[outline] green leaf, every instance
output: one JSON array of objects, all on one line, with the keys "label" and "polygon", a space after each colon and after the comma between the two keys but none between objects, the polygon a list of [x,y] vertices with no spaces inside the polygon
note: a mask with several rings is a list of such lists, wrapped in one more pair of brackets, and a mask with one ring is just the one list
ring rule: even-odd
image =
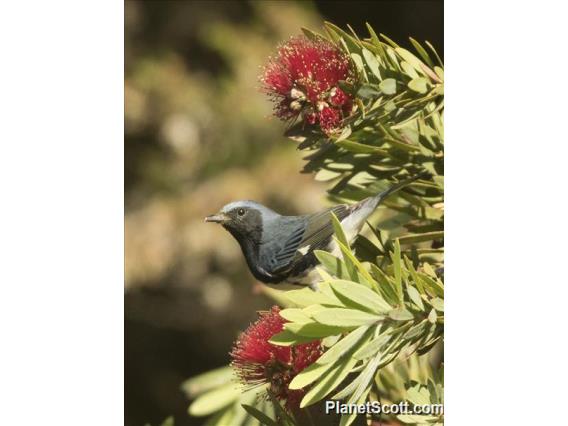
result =
[{"label": "green leaf", "polygon": [[435,65],[434,70],[436,74],[440,79],[440,80],[444,81],[444,72],[443,68],[436,66]]},{"label": "green leaf", "polygon": [[435,271],[430,264],[425,262],[423,265],[423,269],[425,273],[432,277],[437,277],[437,275]]},{"label": "green leaf", "polygon": [[362,326],[350,333],[329,349],[315,362],[299,373],[289,384],[289,389],[301,389],[319,379],[327,371],[332,368],[335,364],[342,356],[349,355],[349,351],[359,344],[369,328],[366,326]]},{"label": "green leaf", "polygon": [[274,335],[269,339],[269,343],[279,346],[293,346],[298,344],[305,343],[312,341],[316,338],[310,337],[300,336],[288,330],[284,330]]},{"label": "green leaf", "polygon": [[394,245],[394,252],[391,252],[391,258],[393,263],[394,273],[394,281],[396,291],[400,305],[404,303],[403,295],[402,282],[401,257],[400,243],[398,238]]},{"label": "green leaf", "polygon": [[427,331],[426,327],[426,323],[423,321],[411,327],[404,335],[405,340],[415,339],[414,338],[420,335],[425,335],[423,334]]},{"label": "green leaf", "polygon": [[278,423],[261,411],[254,407],[250,405],[245,404],[241,404],[242,407],[246,410],[248,414],[260,421],[262,425],[273,426],[278,426]]},{"label": "green leaf", "polygon": [[[313,314],[314,314],[321,311],[322,310],[326,309],[328,307],[321,305],[314,304],[308,306],[303,309],[303,312],[313,320]],[[328,294],[329,291],[334,298],[335,298],[335,296],[328,283],[319,283],[319,289],[321,293]],[[340,307],[344,307],[343,303]]]},{"label": "green leaf", "polygon": [[294,308],[290,308],[279,311],[279,315],[290,322],[303,323],[313,322],[311,318],[304,313],[302,309]]},{"label": "green leaf", "polygon": [[[369,287],[377,287],[376,283],[372,277],[362,264],[354,255],[351,250],[342,243],[336,239],[336,243],[337,243],[343,255],[346,264],[352,266],[357,270],[349,269],[351,280],[356,281]],[[359,273],[362,278],[360,280],[358,273]]]},{"label": "green leaf", "polygon": [[411,80],[408,84],[408,87],[412,90],[419,93],[423,94],[427,93],[428,89],[428,81],[427,79],[423,77],[418,77],[420,78],[415,78]]},{"label": "green leaf", "polygon": [[377,322],[384,318],[383,316],[371,314],[359,310],[338,308],[330,308],[313,315],[315,320],[322,324],[333,327],[342,327],[346,328],[353,327],[357,327],[361,325],[369,325]]},{"label": "green leaf", "polygon": [[234,410],[234,415],[231,420],[231,424],[244,424],[247,417],[251,417],[247,413],[239,404],[245,404],[250,405],[254,403],[256,398],[257,393],[263,393],[267,387],[266,383],[255,389],[253,388],[249,388],[242,393],[238,401],[233,404]]},{"label": "green leaf", "polygon": [[398,238],[399,242],[402,244],[418,243],[419,242],[441,239],[444,237],[444,231],[435,231],[431,232],[427,232],[418,234],[409,234]]},{"label": "green leaf", "polygon": [[173,416],[169,416],[162,422],[160,426],[174,426],[174,418]]},{"label": "green leaf", "polygon": [[418,275],[422,281],[425,287],[429,289],[431,293],[438,296],[443,297],[444,291],[444,289],[440,282],[437,281],[432,278],[428,275],[423,273],[418,273]]},{"label": "green leaf", "polygon": [[435,324],[437,320],[437,315],[435,309],[432,309],[429,314],[428,317],[428,321],[432,323],[433,324]]},{"label": "green leaf", "polygon": [[[324,324],[318,321],[318,323],[299,324],[295,323],[284,323],[284,329],[302,337],[320,338],[341,333],[347,329],[356,327],[361,324],[356,324],[351,326],[343,324],[339,325]],[[331,308],[335,310],[340,308]],[[317,314],[313,316],[319,315]]]},{"label": "green leaf", "polygon": [[295,390],[304,388],[310,384],[321,378],[323,374],[335,366],[333,362],[329,363],[323,364],[317,362],[312,364],[303,370],[291,381],[289,385],[289,389]]},{"label": "green leaf", "polygon": [[430,300],[430,303],[437,311],[444,312],[444,300],[440,298],[435,298]]},{"label": "green leaf", "polygon": [[391,277],[387,276],[379,267],[374,264],[370,264],[371,272],[376,279],[379,283],[379,289],[387,302],[394,304],[400,303],[396,290],[394,282]]},{"label": "green leaf", "polygon": [[443,61],[442,61],[434,47],[427,41],[425,41],[425,43],[432,51],[436,57],[436,58],[441,66],[443,66]]},{"label": "green leaf", "polygon": [[388,78],[384,80],[379,84],[379,87],[382,93],[386,95],[394,95],[396,92],[396,80],[392,78]]},{"label": "green leaf", "polygon": [[333,277],[323,268],[319,266],[316,266],[316,270],[320,276],[322,281],[330,281]]},{"label": "green leaf", "polygon": [[424,310],[424,307],[422,299],[417,289],[411,286],[407,287],[407,292],[410,298],[415,305],[417,305],[420,310]]},{"label": "green leaf", "polygon": [[319,41],[325,38],[321,35],[307,28],[303,27],[302,26],[301,30],[308,39],[315,41]]},{"label": "green leaf", "polygon": [[419,277],[411,261],[405,256],[404,257],[404,262],[409,273],[413,280],[416,287],[421,294],[424,293],[424,290],[421,279]]},{"label": "green leaf", "polygon": [[357,98],[370,99],[376,98],[377,97],[381,95],[382,93],[379,89],[379,85],[369,84],[362,84],[360,88],[358,89],[357,94]]},{"label": "green leaf", "polygon": [[[350,279],[349,273],[347,268],[344,262],[340,259],[327,252],[319,250],[315,250],[314,253],[319,261],[325,268],[329,273],[341,279]],[[330,304],[328,303],[319,303],[322,304]],[[310,291],[312,290],[306,289]]]},{"label": "green leaf", "polygon": [[388,315],[391,319],[398,321],[405,321],[412,320],[415,318],[414,317],[411,312],[407,310],[402,308],[398,308],[391,311]]},{"label": "green leaf", "polygon": [[335,40],[343,39],[346,45],[347,50],[350,52],[359,50],[358,41],[349,34],[331,22],[325,21],[324,25],[327,31],[333,34]]},{"label": "green leaf", "polygon": [[[351,425],[359,415],[355,409],[349,414],[342,414],[340,421],[339,426],[347,426]],[[372,385],[368,385],[363,391],[358,399],[351,398],[346,402],[349,404],[355,404],[359,406],[365,403],[367,397],[370,392]]]},{"label": "green leaf", "polygon": [[280,402],[269,389],[267,393],[274,408],[276,416],[283,424],[282,426],[290,425],[293,426],[297,424],[295,420],[293,415],[289,414],[287,410],[283,408]]},{"label": "green leaf", "polygon": [[343,229],[336,215],[332,212],[331,215],[331,220],[334,231],[335,234],[338,239],[345,247],[350,248],[350,246]]},{"label": "green leaf", "polygon": [[380,41],[376,33],[372,27],[367,21],[365,24],[369,33],[369,34],[371,37],[371,39],[376,46],[380,45]]},{"label": "green leaf", "polygon": [[361,377],[364,372],[368,367],[368,363],[365,368],[355,379],[345,386],[330,398],[335,400],[340,399],[344,399],[350,397],[357,388],[363,378]]},{"label": "green leaf", "polygon": [[431,59],[427,52],[422,46],[419,42],[412,38],[409,38],[414,47],[420,55],[422,59],[429,66],[433,68],[434,64]]},{"label": "green leaf", "polygon": [[408,401],[409,401],[415,405],[426,405],[431,403],[429,392],[426,386],[421,385],[417,384],[407,389],[407,396]]},{"label": "green leaf", "polygon": [[210,391],[202,395],[198,398],[190,405],[188,410],[190,415],[197,416],[206,416],[236,401],[242,393],[242,387],[234,383],[231,383]]},{"label": "green leaf", "polygon": [[[398,414],[397,419],[406,424],[426,425],[431,424],[435,421],[440,419],[438,417],[427,415],[408,415],[404,414],[399,416]],[[437,425],[432,425],[435,426]]]},{"label": "green leaf", "polygon": [[420,77],[414,68],[408,62],[404,61],[403,60],[400,64],[402,69],[410,78],[418,78]]},{"label": "green leaf", "polygon": [[220,426],[229,424],[233,424],[233,420],[234,420],[237,407],[235,405],[231,405],[217,412],[205,422],[203,426]]},{"label": "green leaf", "polygon": [[340,172],[332,171],[328,169],[322,168],[317,173],[314,178],[317,181],[325,182],[328,181],[335,179],[341,176],[343,174]]},{"label": "green leaf", "polygon": [[382,359],[382,356],[379,354],[370,361],[362,372],[361,376],[361,381],[358,385],[353,394],[350,398],[348,402],[359,400],[362,396],[367,394],[369,390],[366,390],[371,384],[377,370]]},{"label": "green leaf", "polygon": [[413,68],[420,73],[424,73],[423,72],[421,65],[422,63],[417,57],[407,50],[403,48],[399,47],[395,48],[396,53],[405,61],[410,64]]},{"label": "green leaf", "polygon": [[338,142],[339,142],[348,138],[351,134],[352,133],[351,126],[346,126],[342,131],[335,141]]},{"label": "green leaf", "polygon": [[[320,305],[343,306],[343,304],[335,297],[324,293],[320,291],[316,292],[308,288],[304,288],[299,290],[293,290],[286,292],[286,297],[295,305],[301,307],[306,307],[306,306],[319,304]],[[323,253],[330,254],[325,252]]]},{"label": "green leaf", "polygon": [[384,314],[391,310],[392,308],[383,298],[369,288],[355,282],[342,280],[332,280],[330,285],[338,298],[348,305],[374,313]]},{"label": "green leaf", "polygon": [[357,153],[370,154],[376,154],[388,157],[388,153],[386,150],[369,145],[362,144],[357,142],[354,142],[350,140],[343,140],[335,144],[351,152]]},{"label": "green leaf", "polygon": [[183,382],[181,386],[182,389],[190,399],[209,390],[230,382],[234,379],[234,372],[232,366],[224,366],[193,377]]},{"label": "green leaf", "polygon": [[319,381],[309,390],[300,403],[300,408],[303,408],[312,404],[322,399],[334,390],[338,385],[342,383],[357,362],[358,361],[350,357],[348,357],[325,373]]},{"label": "green leaf", "polygon": [[359,360],[363,360],[375,355],[380,349],[383,346],[388,342],[391,337],[390,335],[380,335],[369,343],[356,352],[353,356],[354,358]]},{"label": "green leaf", "polygon": [[323,340],[321,341],[323,346],[329,348],[336,344],[341,338],[343,336],[339,334],[337,335],[329,336],[325,338],[321,339]]},{"label": "green leaf", "polygon": [[373,74],[378,80],[382,80],[381,74],[380,71],[380,64],[376,57],[373,53],[366,49],[363,49],[362,52],[364,58],[367,64],[367,65]]},{"label": "green leaf", "polygon": [[359,54],[355,53],[351,53],[351,57],[356,66],[357,70],[363,77],[365,81],[369,81],[364,66],[363,60]]},{"label": "green leaf", "polygon": [[364,121],[366,117],[366,108],[364,104],[363,103],[362,99],[358,98],[356,98],[355,101],[355,103],[359,109],[360,113],[361,111],[361,116]]},{"label": "green leaf", "polygon": [[385,35],[381,33],[380,35],[388,44],[394,48],[398,48],[398,44],[396,43]]},{"label": "green leaf", "polygon": [[409,152],[415,152],[420,151],[420,147],[416,146],[391,138],[386,138],[385,136],[384,140],[390,145],[395,148],[396,148]]},{"label": "green leaf", "polygon": [[333,363],[341,356],[349,352],[354,346],[358,345],[366,339],[366,337],[370,337],[370,333],[367,333],[370,327],[366,325],[362,325],[345,336],[338,342],[324,353],[315,363],[322,364]]}]

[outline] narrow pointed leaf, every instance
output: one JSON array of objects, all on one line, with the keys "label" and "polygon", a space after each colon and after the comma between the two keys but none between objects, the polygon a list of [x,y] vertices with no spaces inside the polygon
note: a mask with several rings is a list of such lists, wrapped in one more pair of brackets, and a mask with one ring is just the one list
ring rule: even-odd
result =
[{"label": "narrow pointed leaf", "polygon": [[198,398],[190,405],[188,410],[190,415],[197,416],[203,416],[208,415],[232,403],[238,399],[242,392],[242,388],[234,383],[230,383],[219,388],[210,391],[202,395]]},{"label": "narrow pointed leaf", "polygon": [[392,319],[398,321],[405,321],[411,320],[415,319],[411,312],[402,308],[401,308],[390,311],[388,316]]},{"label": "narrow pointed leaf", "polygon": [[380,315],[372,314],[358,310],[353,309],[330,308],[313,315],[314,319],[321,324],[332,327],[343,327],[347,328],[352,327],[357,327],[363,325],[369,325],[378,322],[384,317]]},{"label": "narrow pointed leaf", "polygon": [[373,53],[366,49],[363,49],[362,52],[364,58],[367,65],[371,71],[374,76],[379,80],[383,80],[380,72],[380,65],[377,59]]},{"label": "narrow pointed leaf", "polygon": [[262,425],[271,426],[278,426],[278,423],[271,418],[266,414],[261,411],[255,407],[245,404],[241,404],[243,408],[247,411],[248,414],[260,421]]},{"label": "narrow pointed leaf", "polygon": [[368,326],[363,326],[350,333],[329,349],[314,363],[302,371],[293,379],[289,385],[289,389],[301,389],[319,379],[326,372],[333,367],[338,360],[350,352],[356,345],[360,345],[361,339],[365,336],[365,332],[368,330]]},{"label": "narrow pointed leaf", "polygon": [[332,288],[339,299],[354,307],[374,313],[385,314],[393,308],[378,294],[369,288],[357,283],[343,280],[334,280],[330,282],[331,289]]},{"label": "narrow pointed leaf", "polygon": [[314,385],[303,398],[300,404],[300,408],[303,408],[319,401],[334,390],[337,386],[341,384],[346,377],[357,362],[357,360],[349,357],[342,362],[335,366],[324,374],[321,380]]},{"label": "narrow pointed leaf", "polygon": [[422,299],[417,289],[411,286],[407,287],[407,292],[411,300],[422,310],[424,310],[424,307]]},{"label": "narrow pointed leaf", "polygon": [[394,252],[391,252],[391,258],[393,263],[395,284],[396,291],[400,305],[404,303],[403,297],[402,280],[401,261],[400,244],[398,238],[394,245]]}]

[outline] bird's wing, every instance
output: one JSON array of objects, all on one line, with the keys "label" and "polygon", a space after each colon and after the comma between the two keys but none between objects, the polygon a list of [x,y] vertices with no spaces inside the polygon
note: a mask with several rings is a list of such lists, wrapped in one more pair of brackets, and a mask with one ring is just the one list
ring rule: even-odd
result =
[{"label": "bird's wing", "polygon": [[295,264],[306,255],[316,250],[326,248],[330,241],[334,231],[331,221],[331,211],[335,214],[340,221],[350,214],[350,210],[347,205],[338,205],[332,208],[306,217],[307,221],[305,225],[293,231],[285,241],[281,249],[274,254],[273,272],[280,274],[292,269]]}]

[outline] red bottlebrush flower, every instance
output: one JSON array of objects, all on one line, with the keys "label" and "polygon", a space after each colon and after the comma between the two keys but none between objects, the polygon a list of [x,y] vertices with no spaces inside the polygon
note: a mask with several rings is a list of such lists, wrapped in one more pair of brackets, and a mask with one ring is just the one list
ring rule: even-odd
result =
[{"label": "red bottlebrush flower", "polygon": [[248,385],[255,386],[269,382],[271,392],[280,400],[286,401],[286,406],[290,409],[297,408],[304,394],[304,390],[289,390],[288,385],[297,374],[317,360],[322,353],[321,342],[316,341],[298,345],[291,347],[277,346],[267,342],[270,338],[283,330],[283,325],[286,321],[279,314],[280,308],[275,306],[269,311],[259,313],[259,319],[248,327],[246,331],[239,336],[231,353],[233,359],[232,364],[242,382]]},{"label": "red bottlebrush flower", "polygon": [[336,106],[341,106],[345,104],[349,99],[347,95],[340,88],[336,87],[330,91],[330,103]]},{"label": "red bottlebrush flower", "polygon": [[314,112],[312,111],[304,115],[304,117],[305,121],[309,123],[311,125],[315,124],[318,120],[318,115]]},{"label": "red bottlebrush flower", "polygon": [[276,116],[286,121],[301,117],[309,124],[315,124],[317,121],[311,113],[301,114],[305,110],[318,110],[318,105],[324,102],[330,102],[332,107],[339,113],[340,117],[349,112],[348,108],[340,108],[350,102],[351,96],[347,94],[338,87],[339,81],[343,80],[350,81],[354,76],[349,57],[333,44],[323,39],[312,40],[302,36],[292,38],[286,43],[280,46],[276,57],[270,59],[260,79],[263,84],[263,90],[270,95],[275,104],[274,112]]},{"label": "red bottlebrush flower", "polygon": [[333,133],[338,127],[341,120],[341,116],[339,110],[328,106],[324,106],[320,112],[319,117],[320,125],[323,131],[327,134]]}]

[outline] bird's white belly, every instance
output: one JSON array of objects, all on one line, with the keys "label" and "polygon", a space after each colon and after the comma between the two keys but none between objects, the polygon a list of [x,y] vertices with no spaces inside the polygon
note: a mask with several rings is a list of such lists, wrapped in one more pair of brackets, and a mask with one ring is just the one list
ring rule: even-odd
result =
[{"label": "bird's white belly", "polygon": [[321,281],[321,277],[317,271],[315,267],[313,267],[307,270],[306,270],[300,275],[295,276],[286,278],[286,282],[294,285],[309,286],[315,290],[317,282]]}]

